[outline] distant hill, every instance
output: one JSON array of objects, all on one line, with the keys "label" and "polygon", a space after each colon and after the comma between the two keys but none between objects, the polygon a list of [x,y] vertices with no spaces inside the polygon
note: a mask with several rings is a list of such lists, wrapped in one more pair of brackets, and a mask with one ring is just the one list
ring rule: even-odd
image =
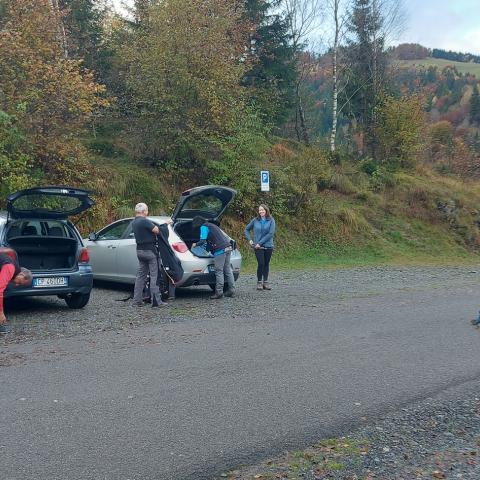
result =
[{"label": "distant hill", "polygon": [[397,65],[405,67],[416,67],[425,69],[429,67],[436,67],[440,70],[448,66],[455,67],[459,73],[475,75],[476,77],[480,79],[480,63],[461,62],[442,59],[438,58],[428,57],[423,59],[407,60],[397,60]]}]

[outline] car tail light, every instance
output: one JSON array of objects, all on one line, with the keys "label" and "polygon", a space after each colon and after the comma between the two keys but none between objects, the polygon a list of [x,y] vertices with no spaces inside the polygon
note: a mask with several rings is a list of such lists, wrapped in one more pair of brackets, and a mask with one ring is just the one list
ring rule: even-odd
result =
[{"label": "car tail light", "polygon": [[178,243],[173,243],[172,246],[174,250],[180,253],[184,253],[188,251],[188,249],[187,245],[183,242],[176,242]]},{"label": "car tail light", "polygon": [[79,259],[79,263],[88,263],[90,259],[88,249],[86,248],[82,248],[80,252]]}]

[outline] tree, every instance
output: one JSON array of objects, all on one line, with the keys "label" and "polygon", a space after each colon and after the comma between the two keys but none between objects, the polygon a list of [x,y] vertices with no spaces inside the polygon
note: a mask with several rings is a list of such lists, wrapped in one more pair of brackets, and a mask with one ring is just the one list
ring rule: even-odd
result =
[{"label": "tree", "polygon": [[249,87],[252,103],[256,104],[269,122],[276,126],[280,126],[284,124],[295,105],[295,91],[298,74],[296,60],[296,51],[292,41],[292,34],[289,28],[288,19],[274,8],[279,6],[279,0],[270,1],[264,0],[244,0],[244,20],[250,24],[249,46],[248,50],[250,63],[250,68],[246,70],[242,81],[243,85]]},{"label": "tree", "polygon": [[379,145],[379,151],[384,161],[395,167],[408,168],[416,164],[418,154],[422,151],[424,144],[424,133],[426,129],[426,121],[424,107],[424,102],[422,98],[414,94],[414,95],[404,95],[398,99],[391,96],[386,96],[379,107],[378,116],[379,124],[377,130]]},{"label": "tree", "polygon": [[474,124],[480,124],[480,96],[479,92],[478,83],[475,83],[473,87],[473,91],[472,95],[470,99],[470,110],[469,108],[470,121]]},{"label": "tree", "polygon": [[332,61],[332,123],[330,137],[330,150],[332,154],[336,151],[336,141],[338,118],[339,111],[338,106],[339,78],[339,72],[338,68],[341,37],[343,36],[344,23],[345,19],[341,14],[342,0],[330,0],[329,7],[331,11],[334,28],[333,44],[331,49]]},{"label": "tree", "polygon": [[105,52],[103,48],[103,25],[107,11],[107,8],[103,0],[57,0],[60,8],[63,13],[63,23],[65,26],[67,47],[69,57],[83,60],[84,64],[88,69],[96,71],[101,75],[102,71],[105,67]]},{"label": "tree", "polygon": [[148,27],[134,30],[123,51],[127,74],[126,79],[129,96],[129,129],[133,139],[134,155],[138,158],[157,164],[204,169],[206,160],[219,139],[231,133],[240,113],[244,108],[244,89],[240,84],[246,70],[245,47],[248,41],[248,25],[244,20],[240,3],[220,0],[171,0],[150,7]]},{"label": "tree", "polygon": [[310,73],[314,64],[312,61],[316,56],[305,50],[309,42],[309,38],[320,25],[322,1],[318,0],[282,0],[281,4],[284,9],[293,49],[295,55],[297,72],[297,78],[295,84],[295,129],[298,140],[308,145],[309,139],[305,111],[305,91],[304,84]]},{"label": "tree", "polygon": [[349,115],[356,119],[365,138],[365,144],[369,153],[376,159],[378,144],[375,133],[378,123],[376,113],[387,86],[388,81],[387,72],[387,57],[385,47],[387,39],[401,24],[401,12],[399,0],[354,0],[348,19],[349,37],[347,48],[349,70],[347,82],[347,87],[345,91],[346,99],[349,103]]},{"label": "tree", "polygon": [[0,191],[0,201],[3,201],[7,195],[17,190],[27,187],[30,181],[29,171],[33,162],[28,152],[28,148],[24,144],[25,138],[17,129],[15,123],[15,118],[0,110],[0,170],[1,174]]},{"label": "tree", "polygon": [[[107,102],[102,97],[105,88],[95,82],[91,73],[84,71],[81,61],[65,58],[62,42],[58,35],[61,23],[60,12],[47,0],[18,0],[7,4],[7,10],[0,31],[0,109],[15,118],[17,127],[23,134],[33,153],[37,163],[47,172],[56,172],[60,176],[74,172],[73,164],[81,155],[81,146],[78,139],[83,128],[99,108],[106,106]],[[69,162],[71,169],[64,168],[64,164]]]}]

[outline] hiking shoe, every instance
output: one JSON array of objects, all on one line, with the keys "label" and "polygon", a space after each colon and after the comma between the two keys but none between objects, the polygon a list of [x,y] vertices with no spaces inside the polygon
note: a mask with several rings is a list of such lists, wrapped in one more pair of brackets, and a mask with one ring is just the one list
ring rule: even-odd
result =
[{"label": "hiking shoe", "polygon": [[130,305],[133,307],[141,307],[145,306],[145,303],[141,302],[134,302]]},{"label": "hiking shoe", "polygon": [[223,294],[219,293],[215,293],[214,295],[210,296],[210,299],[219,299],[223,298]]},{"label": "hiking shoe", "polygon": [[257,290],[263,290],[263,286],[262,282],[257,282]]},{"label": "hiking shoe", "polygon": [[234,289],[228,289],[224,294],[225,297],[233,297],[234,295]]},{"label": "hiking shoe", "polygon": [[263,282],[263,289],[266,290],[271,290],[271,288],[268,282]]},{"label": "hiking shoe", "polygon": [[0,324],[0,334],[5,334],[9,333],[9,328],[6,324],[2,324],[1,326]]}]

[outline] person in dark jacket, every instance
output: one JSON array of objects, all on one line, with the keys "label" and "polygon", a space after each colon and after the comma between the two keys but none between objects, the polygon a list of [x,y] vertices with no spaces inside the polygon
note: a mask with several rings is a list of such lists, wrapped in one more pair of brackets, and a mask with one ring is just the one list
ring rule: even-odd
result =
[{"label": "person in dark jacket", "polygon": [[[192,225],[193,229],[200,229],[199,241],[191,246],[203,246],[213,254],[216,281],[215,288],[215,293],[209,298],[214,299],[219,299],[225,296],[230,297],[234,296],[235,282],[231,264],[231,257],[232,247],[229,239],[218,226],[205,220],[204,218],[197,216],[192,221]],[[224,282],[226,281],[228,288],[224,295]]]},{"label": "person in dark jacket", "polygon": [[4,292],[9,282],[11,282],[16,286],[29,286],[32,281],[32,275],[30,271],[19,266],[15,253],[12,250],[10,255],[5,252],[0,252],[0,333],[7,333],[6,321],[7,322],[3,307],[3,302]]},{"label": "person in dark jacket", "polygon": [[137,256],[139,263],[134,289],[133,305],[139,307],[144,305],[143,300],[143,291],[147,282],[148,275],[150,275],[150,292],[152,307],[161,307],[166,306],[161,297],[158,279],[160,269],[159,264],[160,260],[157,248],[157,236],[159,233],[159,228],[147,218],[148,214],[148,206],[144,203],[138,203],[135,207],[135,218],[132,223],[132,228],[135,238],[137,246]]},{"label": "person in dark jacket", "polygon": [[[275,232],[276,225],[268,207],[262,204],[258,209],[258,215],[249,222],[245,228],[244,232],[247,239],[254,250],[257,261],[257,290],[271,290],[268,280],[269,272],[269,266],[273,251],[274,245],[273,239]],[[250,234],[253,229],[253,238]]]}]

